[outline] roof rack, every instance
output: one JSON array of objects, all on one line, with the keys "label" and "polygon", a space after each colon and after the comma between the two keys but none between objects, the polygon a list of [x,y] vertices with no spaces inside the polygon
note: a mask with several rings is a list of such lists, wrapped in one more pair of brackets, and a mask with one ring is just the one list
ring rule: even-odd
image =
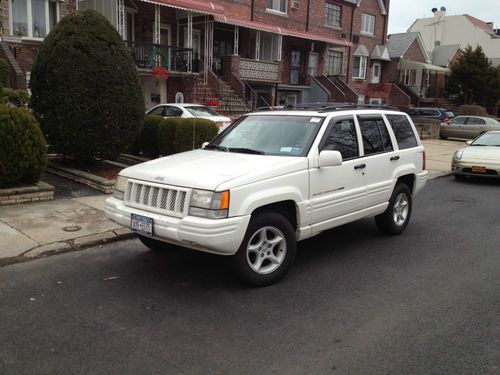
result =
[{"label": "roof rack", "polygon": [[294,105],[271,106],[267,107],[260,107],[255,110],[258,111],[286,110],[314,110],[320,112],[327,112],[344,110],[351,109],[380,109],[393,110],[400,111],[397,107],[388,105],[374,104],[358,104],[347,102],[314,102],[310,103],[305,103]]}]

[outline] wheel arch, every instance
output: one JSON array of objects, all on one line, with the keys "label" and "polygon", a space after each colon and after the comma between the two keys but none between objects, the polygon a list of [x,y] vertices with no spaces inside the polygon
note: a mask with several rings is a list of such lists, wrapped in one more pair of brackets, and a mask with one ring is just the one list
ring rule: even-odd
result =
[{"label": "wheel arch", "polygon": [[299,208],[294,200],[288,199],[290,200],[285,200],[267,204],[261,206],[254,209],[251,214],[253,216],[266,212],[275,212],[280,214],[288,220],[292,226],[294,230],[296,230],[300,221],[299,218]]}]

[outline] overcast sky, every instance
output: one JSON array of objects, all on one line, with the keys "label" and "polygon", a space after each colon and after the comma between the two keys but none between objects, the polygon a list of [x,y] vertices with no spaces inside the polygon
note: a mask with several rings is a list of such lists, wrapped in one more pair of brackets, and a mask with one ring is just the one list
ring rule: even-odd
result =
[{"label": "overcast sky", "polygon": [[388,27],[389,34],[404,32],[408,29],[417,18],[428,18],[433,16],[431,9],[435,7],[439,9],[443,6],[447,9],[447,15],[457,15],[468,14],[487,22],[494,22],[496,28],[500,28],[500,0],[391,0],[390,5],[389,28]]}]

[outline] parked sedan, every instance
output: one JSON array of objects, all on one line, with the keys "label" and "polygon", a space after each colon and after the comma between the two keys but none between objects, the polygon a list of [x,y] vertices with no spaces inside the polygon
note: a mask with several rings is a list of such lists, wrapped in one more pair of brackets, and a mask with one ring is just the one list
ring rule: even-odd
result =
[{"label": "parked sedan", "polygon": [[165,104],[161,104],[154,107],[147,111],[146,114],[151,115],[159,115],[165,117],[199,118],[208,119],[216,123],[219,128],[219,132],[231,124],[231,119],[221,115],[209,107],[200,104],[178,103],[167,103]]},{"label": "parked sedan", "polygon": [[474,116],[458,116],[453,119],[447,124],[441,124],[440,133],[440,138],[449,138],[447,137],[474,139],[479,135],[487,131],[491,131],[500,130],[500,122],[493,118]]},{"label": "parked sedan", "polygon": [[463,179],[467,176],[471,176],[500,177],[500,131],[490,131],[481,135],[472,141],[468,141],[469,147],[463,148],[456,151],[453,156],[451,169],[455,178],[459,179]]}]

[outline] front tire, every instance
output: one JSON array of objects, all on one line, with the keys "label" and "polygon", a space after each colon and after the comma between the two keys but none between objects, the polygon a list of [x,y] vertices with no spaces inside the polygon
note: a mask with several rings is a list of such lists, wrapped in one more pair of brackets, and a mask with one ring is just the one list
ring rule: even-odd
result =
[{"label": "front tire", "polygon": [[252,217],[241,245],[237,252],[233,257],[233,266],[239,278],[245,283],[254,286],[263,286],[275,283],[284,277],[294,260],[296,253],[297,242],[294,229],[288,220],[281,215],[273,212],[265,212]]},{"label": "front tire", "polygon": [[378,228],[383,234],[392,235],[399,235],[404,231],[410,220],[412,209],[412,196],[410,190],[406,184],[401,183],[397,183],[389,201],[389,205],[384,213],[375,217],[375,221]]}]

